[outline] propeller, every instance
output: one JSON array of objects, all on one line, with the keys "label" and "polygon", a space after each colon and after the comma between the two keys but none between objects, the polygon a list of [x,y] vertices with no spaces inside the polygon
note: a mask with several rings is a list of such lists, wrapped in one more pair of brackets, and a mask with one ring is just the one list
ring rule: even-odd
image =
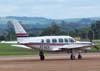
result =
[{"label": "propeller", "polygon": [[99,47],[95,46],[93,47],[98,50],[99,50]]},{"label": "propeller", "polygon": [[100,50],[99,45],[100,47],[100,41],[96,40],[93,40],[92,43],[94,44],[94,48],[97,50]]}]

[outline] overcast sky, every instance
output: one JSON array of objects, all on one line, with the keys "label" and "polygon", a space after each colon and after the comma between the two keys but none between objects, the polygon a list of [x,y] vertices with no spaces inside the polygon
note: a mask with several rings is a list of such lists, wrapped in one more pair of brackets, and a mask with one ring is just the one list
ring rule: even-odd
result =
[{"label": "overcast sky", "polygon": [[52,18],[57,19],[72,18],[87,17],[100,17],[100,0],[0,0],[0,16],[21,16],[36,17],[41,17]]}]

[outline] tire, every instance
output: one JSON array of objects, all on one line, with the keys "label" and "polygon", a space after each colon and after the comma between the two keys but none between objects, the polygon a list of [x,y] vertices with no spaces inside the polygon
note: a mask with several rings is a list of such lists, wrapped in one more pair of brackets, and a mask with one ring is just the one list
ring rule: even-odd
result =
[{"label": "tire", "polygon": [[44,55],[40,55],[40,60],[45,60],[45,59]]},{"label": "tire", "polygon": [[40,60],[45,60],[45,57],[43,52],[41,51],[40,50],[39,57],[40,55]]},{"label": "tire", "polygon": [[71,54],[71,55],[70,59],[73,60],[75,60],[75,56]]},{"label": "tire", "polygon": [[82,59],[82,57],[79,53],[78,58],[78,59]]}]

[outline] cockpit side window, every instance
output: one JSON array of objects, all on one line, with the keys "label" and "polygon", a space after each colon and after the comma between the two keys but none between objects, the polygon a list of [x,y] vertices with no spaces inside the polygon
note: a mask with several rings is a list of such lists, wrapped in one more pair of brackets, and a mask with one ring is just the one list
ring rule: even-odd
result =
[{"label": "cockpit side window", "polygon": [[57,40],[56,39],[52,39],[52,43],[57,43]]},{"label": "cockpit side window", "polygon": [[46,39],[46,42],[49,43],[50,43],[50,39]]},{"label": "cockpit side window", "polygon": [[59,38],[59,43],[63,43],[63,39],[61,38]]}]

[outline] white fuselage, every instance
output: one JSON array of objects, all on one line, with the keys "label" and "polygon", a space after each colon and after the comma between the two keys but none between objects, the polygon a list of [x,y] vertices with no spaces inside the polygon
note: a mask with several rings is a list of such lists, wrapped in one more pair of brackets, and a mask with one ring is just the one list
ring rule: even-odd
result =
[{"label": "white fuselage", "polygon": [[[25,37],[21,38],[23,37],[19,38],[21,37],[18,38],[19,42],[18,40],[19,43],[27,46],[33,48],[31,49],[36,49],[46,51],[57,51],[62,49],[60,48],[65,48],[69,46],[71,47],[71,45],[75,46],[73,45],[75,44],[76,47],[77,45],[75,43],[77,43],[78,44],[78,47],[80,43],[81,44],[80,42],[75,41],[75,39],[69,36],[41,36],[39,37]],[[86,43],[84,44],[88,44],[90,43]]]}]

